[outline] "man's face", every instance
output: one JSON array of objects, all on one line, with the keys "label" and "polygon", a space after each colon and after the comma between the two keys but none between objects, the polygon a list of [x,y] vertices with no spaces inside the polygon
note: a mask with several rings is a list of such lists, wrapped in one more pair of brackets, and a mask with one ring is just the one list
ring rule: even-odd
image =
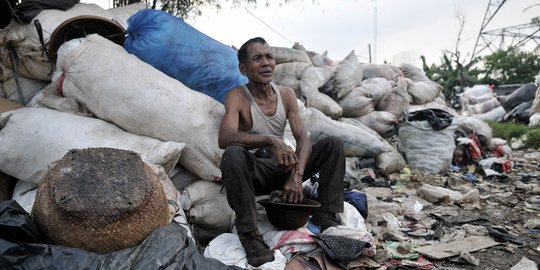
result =
[{"label": "man's face", "polygon": [[263,84],[267,84],[271,82],[273,78],[273,72],[276,64],[270,47],[268,44],[263,44],[257,42],[250,44],[247,50],[247,58],[246,63],[240,63],[240,71],[249,78],[250,82],[253,82]]}]

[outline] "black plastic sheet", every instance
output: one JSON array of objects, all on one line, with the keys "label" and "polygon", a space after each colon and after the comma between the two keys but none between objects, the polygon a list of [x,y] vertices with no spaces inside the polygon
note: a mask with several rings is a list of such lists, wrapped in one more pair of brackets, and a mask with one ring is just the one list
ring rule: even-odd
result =
[{"label": "black plastic sheet", "polygon": [[214,259],[204,258],[199,252],[195,244],[187,235],[185,229],[176,223],[172,223],[153,232],[139,246],[105,254],[98,254],[76,248],[49,244],[34,241],[42,238],[28,215],[16,202],[11,200],[0,203],[0,258],[0,269],[103,269],[125,270],[130,269],[150,270],[155,269],[183,269],[187,270],[241,269],[233,266],[228,266]]},{"label": "black plastic sheet", "polygon": [[434,130],[442,130],[446,128],[452,124],[453,118],[451,114],[446,111],[439,109],[432,108],[430,109],[426,109],[413,112],[409,114],[408,121],[427,121],[431,125]]}]

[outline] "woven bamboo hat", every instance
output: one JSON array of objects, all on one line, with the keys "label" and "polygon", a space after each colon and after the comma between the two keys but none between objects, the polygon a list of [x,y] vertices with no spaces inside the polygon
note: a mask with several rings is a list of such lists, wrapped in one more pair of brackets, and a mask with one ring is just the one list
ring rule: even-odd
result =
[{"label": "woven bamboo hat", "polygon": [[32,214],[34,221],[47,236],[51,243],[80,248],[98,253],[105,253],[138,245],[154,230],[167,224],[169,220],[167,201],[157,174],[143,162],[136,152],[107,148],[72,149],[48,171],[38,188]]}]

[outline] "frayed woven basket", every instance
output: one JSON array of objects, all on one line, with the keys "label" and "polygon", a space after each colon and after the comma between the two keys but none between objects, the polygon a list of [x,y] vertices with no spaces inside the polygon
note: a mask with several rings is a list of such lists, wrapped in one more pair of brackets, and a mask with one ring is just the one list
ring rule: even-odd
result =
[{"label": "frayed woven basket", "polygon": [[108,148],[72,149],[48,171],[38,188],[32,214],[34,221],[49,239],[50,243],[79,248],[102,254],[138,245],[154,230],[167,224],[169,220],[167,201],[157,174],[143,162],[138,154],[131,151]]}]

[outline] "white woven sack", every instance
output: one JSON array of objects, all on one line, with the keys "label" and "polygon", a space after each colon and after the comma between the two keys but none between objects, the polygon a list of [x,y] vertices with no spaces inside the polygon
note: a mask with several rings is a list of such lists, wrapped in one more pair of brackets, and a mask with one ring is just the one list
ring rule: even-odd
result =
[{"label": "white woven sack", "polygon": [[530,110],[531,114],[531,115],[536,113],[540,113],[540,86],[536,89],[535,98],[532,105]]},{"label": "white woven sack", "polygon": [[529,121],[529,127],[533,127],[540,126],[540,113],[534,113],[534,114],[530,116]]},{"label": "white woven sack", "polygon": [[311,64],[303,62],[291,62],[289,63],[285,63],[277,65],[276,66],[274,71],[273,82],[279,85],[287,86],[292,88],[297,96],[300,97],[300,80],[304,72],[307,68],[311,66]]},{"label": "white woven sack", "polygon": [[337,66],[334,75],[328,82],[325,86],[324,92],[326,93],[336,100],[340,99],[346,95],[353,89],[361,83],[363,76],[363,67],[352,50]]},{"label": "white woven sack", "polygon": [[373,78],[371,79],[363,80],[359,86],[360,88],[364,89],[371,94],[372,101],[373,105],[375,105],[388,93],[392,90],[395,84],[393,81],[390,81],[384,78]]},{"label": "white woven sack", "polygon": [[341,99],[338,102],[343,111],[342,117],[358,117],[366,114],[374,110],[374,107],[372,101],[371,93],[366,89],[362,87],[355,87],[353,90]]},{"label": "white woven sack", "polygon": [[399,138],[402,144],[403,150],[405,152],[407,164],[414,170],[426,173],[438,173],[445,170],[450,166],[455,148],[454,139],[454,132],[458,125],[455,117],[451,125],[442,130],[434,130],[427,121],[407,121],[400,124],[399,134]]},{"label": "white woven sack", "polygon": [[149,163],[163,166],[167,170],[172,169],[178,160],[185,143],[175,142],[165,142],[155,139],[127,133],[114,125],[98,119],[74,115],[43,108],[22,108],[17,110],[0,114],[0,170],[20,180],[39,183],[47,171],[50,163],[61,159],[70,149],[80,149],[92,147],[107,147],[133,151],[139,154],[144,161]]},{"label": "white woven sack", "polygon": [[415,82],[410,79],[406,78],[407,83],[408,87],[407,92],[412,96],[411,104],[424,104],[435,100],[443,90],[443,87],[436,83],[431,81],[419,81]]},{"label": "white woven sack", "polygon": [[84,15],[90,15],[102,17],[109,19],[114,19],[111,13],[95,4],[87,4],[79,3],[67,10],[49,9],[41,11],[29,24],[21,24],[14,22],[0,32],[0,61],[6,63],[12,70],[7,45],[14,47],[19,57],[19,71],[22,76],[33,79],[45,80],[49,80],[53,70],[52,65],[43,50],[34,22],[38,20],[41,24],[44,43],[47,47],[51,35],[58,26],[65,21],[74,17]]},{"label": "white woven sack", "polygon": [[355,118],[371,129],[375,131],[382,136],[385,137],[394,133],[395,126],[398,122],[396,118],[392,113],[384,111],[373,111],[357,118]]},{"label": "white woven sack", "polygon": [[407,80],[399,79],[395,87],[376,104],[375,109],[379,111],[386,111],[392,114],[396,119],[400,118],[405,110],[408,106],[410,102],[410,97],[407,91],[407,84],[408,86]]},{"label": "white woven sack", "polygon": [[383,142],[376,136],[372,135],[370,131],[365,130],[347,123],[333,120],[314,108],[308,108],[301,113],[307,129],[310,133],[310,137],[311,141],[316,142],[330,136],[334,136],[342,140],[344,144],[345,155],[350,157],[354,156],[369,157],[375,156],[387,150]]},{"label": "white woven sack", "polygon": [[295,49],[291,48],[282,47],[278,47],[272,46],[271,49],[273,55],[276,63],[278,65],[283,63],[296,62],[302,62],[311,64],[311,61],[309,57],[305,51]]},{"label": "white woven sack", "polygon": [[179,161],[184,167],[205,180],[215,180],[221,177],[219,166],[222,152],[217,143],[219,126],[224,114],[224,107],[219,102],[204,94],[191,90],[180,82],[166,75],[127,52],[120,46],[96,34],[85,37],[86,41],[68,53],[61,64],[65,77],[63,88],[64,96],[73,98],[86,107],[99,118],[113,123],[131,133],[155,138],[165,141],[185,142],[186,146]]},{"label": "white woven sack", "polygon": [[[40,91],[40,90],[51,82],[18,77],[18,81],[24,102],[25,104],[20,105],[24,105],[30,101],[34,95]],[[0,96],[4,97],[9,100],[19,102],[19,94],[17,88],[17,83],[14,77],[0,84]]]},{"label": "white woven sack", "polygon": [[300,89],[303,96],[306,100],[307,106],[315,108],[334,119],[338,119],[342,114],[342,109],[337,102],[327,95],[322,93],[317,90],[321,87],[331,78],[334,73],[334,69],[331,67],[309,67],[303,72],[300,84]]}]

